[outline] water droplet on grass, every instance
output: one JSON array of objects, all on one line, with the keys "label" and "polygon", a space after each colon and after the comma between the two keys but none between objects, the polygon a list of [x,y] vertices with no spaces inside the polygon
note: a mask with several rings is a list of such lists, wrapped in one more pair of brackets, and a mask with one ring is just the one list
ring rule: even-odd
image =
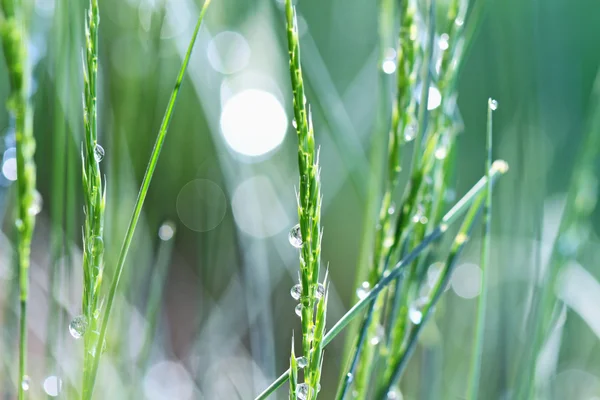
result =
[{"label": "water droplet on grass", "polygon": [[446,51],[449,47],[449,35],[445,33],[440,36],[438,43],[439,48],[444,51],[445,49]]},{"label": "water droplet on grass", "polygon": [[301,296],[302,292],[302,288],[300,284],[297,284],[292,287],[290,292],[293,299],[295,300],[299,300]]},{"label": "water droplet on grass", "polygon": [[347,373],[346,378],[349,383],[353,381],[354,377],[352,373]]},{"label": "water droplet on grass", "polygon": [[308,364],[306,357],[301,356],[303,357],[297,357],[297,363],[298,367],[302,369],[306,367]]},{"label": "water droplet on grass", "polygon": [[302,304],[298,304],[295,308],[295,312],[298,317],[302,318],[302,308],[303,308]]},{"label": "water droplet on grass", "polygon": [[28,375],[24,375],[22,380],[21,382],[21,386],[24,391],[28,391],[30,388],[31,380],[29,376]]},{"label": "water droplet on grass", "polygon": [[296,248],[301,248],[303,243],[303,242],[300,225],[298,224],[292,228],[289,233],[288,239],[291,245]]},{"label": "water droplet on grass", "polygon": [[87,318],[83,315],[79,315],[74,317],[72,321],[70,322],[69,327],[69,331],[72,337],[76,339],[80,339],[85,333],[87,329],[88,325]]},{"label": "water droplet on grass", "polygon": [[383,339],[385,335],[385,331],[383,327],[380,325],[378,325],[376,329],[376,331],[375,335],[371,338],[370,343],[374,346],[379,344]]},{"label": "water droplet on grass", "polygon": [[161,225],[161,226],[158,231],[158,235],[161,240],[164,241],[168,241],[172,239],[175,233],[175,225],[171,222],[166,222]]},{"label": "water droplet on grass", "polygon": [[105,155],[105,151],[103,147],[101,145],[97,144],[96,144],[94,148],[94,158],[98,163],[102,161],[103,160]]},{"label": "water droplet on grass", "polygon": [[410,305],[408,313],[409,318],[413,324],[418,325],[422,322],[423,316],[423,308],[427,305],[428,301],[425,297],[417,299]]},{"label": "water droplet on grass", "polygon": [[88,249],[91,254],[97,255],[103,252],[104,248],[104,243],[102,237],[98,236],[95,236],[90,239],[88,246]]},{"label": "water droplet on grass", "polygon": [[297,396],[297,398],[300,400],[304,400],[306,399],[308,395],[309,389],[308,385],[306,383],[302,383],[298,385],[296,390]]},{"label": "water droplet on grass", "polygon": [[370,285],[368,281],[364,281],[358,289],[357,289],[356,293],[359,299],[362,299],[366,297],[370,289]]},{"label": "water droplet on grass", "polygon": [[417,129],[416,124],[412,123],[406,126],[404,133],[404,138],[406,142],[409,142],[415,139],[417,131]]},{"label": "water droplet on grass", "polygon": [[493,111],[497,110],[498,106],[498,102],[495,99],[489,98],[488,101],[489,108]]},{"label": "water droplet on grass", "polygon": [[323,284],[319,283],[317,287],[316,294],[315,294],[317,299],[321,299],[324,296],[325,292],[325,288]]},{"label": "water droplet on grass", "polygon": [[447,149],[445,146],[441,146],[436,149],[435,154],[434,154],[436,159],[441,160],[445,159],[447,155]]},{"label": "water droplet on grass", "polygon": [[403,397],[399,389],[397,388],[392,388],[387,394],[387,399],[390,400],[402,400],[403,398]]},{"label": "water droplet on grass", "polygon": [[29,215],[35,216],[36,215],[40,213],[42,209],[43,200],[40,193],[36,190],[33,194],[33,200],[28,210]]}]

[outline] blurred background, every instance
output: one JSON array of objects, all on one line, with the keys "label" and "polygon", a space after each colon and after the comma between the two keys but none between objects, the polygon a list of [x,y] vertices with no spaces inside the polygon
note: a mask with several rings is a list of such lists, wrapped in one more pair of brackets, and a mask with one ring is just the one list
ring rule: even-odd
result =
[{"label": "blurred background", "polygon": [[[301,329],[289,291],[297,279],[298,253],[288,242],[288,231],[298,222],[294,188],[298,180],[295,134],[291,124],[291,100],[284,19],[281,0],[213,0],[199,37],[127,262],[100,371],[97,398],[192,399],[251,399],[288,367],[291,333]],[[481,387],[488,399],[510,399],[519,380],[520,356],[529,345],[525,321],[539,266],[546,265],[574,168],[592,119],[592,86],[600,64],[600,3],[593,1],[490,0],[460,77],[458,102],[465,128],[459,139],[455,192],[458,199],[484,174],[487,97],[497,98],[500,106],[495,115],[494,157],[507,160],[512,170],[497,185],[493,223],[491,278]],[[29,368],[31,398],[56,397],[73,398],[80,381],[80,355],[83,345],[69,334],[69,321],[81,312],[81,226],[83,221],[80,152],[83,137],[81,58],[85,1],[34,0],[30,25],[30,53],[34,77],[32,99],[35,109],[36,164],[43,209],[37,220],[32,253],[29,331]],[[378,3],[353,0],[299,0],[297,4],[307,96],[312,106],[317,141],[321,148],[324,241],[323,262],[328,265],[332,284],[327,323],[335,323],[356,300],[357,266],[361,263],[364,227],[375,223],[369,203],[384,154],[375,144],[384,132],[376,129],[381,90],[392,92],[393,66],[379,63]],[[137,193],[178,70],[200,8],[194,0],[100,0],[99,141],[107,153],[100,166],[106,177],[106,277],[112,274]],[[554,399],[600,399],[600,297],[597,218],[594,214],[589,239],[558,282],[557,294],[566,304],[564,325],[559,328],[563,346],[548,355],[538,373],[551,382]],[[464,397],[480,273],[478,232],[462,257],[450,287],[409,366],[403,389],[405,399],[459,399]],[[3,106],[1,110],[0,239],[0,395],[14,399],[17,332],[17,297],[13,259],[16,166],[14,128]],[[333,399],[343,359],[344,334],[325,350],[322,398]],[[0,103],[4,104],[9,93],[5,61],[0,62]],[[389,87],[380,87],[378,75],[389,74]],[[428,379],[420,372],[434,367],[435,379]],[[272,398],[287,398],[286,388]]]}]

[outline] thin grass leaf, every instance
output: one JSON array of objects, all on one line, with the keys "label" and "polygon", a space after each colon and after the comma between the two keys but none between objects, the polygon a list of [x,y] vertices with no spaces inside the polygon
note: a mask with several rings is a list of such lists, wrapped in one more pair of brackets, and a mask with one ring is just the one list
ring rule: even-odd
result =
[{"label": "thin grass leaf", "polygon": [[[467,400],[477,399],[481,370],[482,355],[484,338],[485,318],[488,290],[488,271],[490,264],[491,232],[492,196],[492,185],[488,181],[483,216],[483,233],[481,251],[481,260],[480,264],[481,272],[481,291],[478,298],[477,313],[475,327],[475,335],[472,354],[468,384]],[[486,144],[487,150],[486,169],[488,172],[492,162],[493,113],[498,107],[496,100],[489,98],[488,103],[487,117]]]},{"label": "thin grass leaf", "polygon": [[7,109],[15,120],[17,175],[17,219],[15,223],[17,234],[17,250],[19,282],[19,301],[20,305],[19,328],[18,399],[25,399],[26,362],[27,350],[27,307],[29,283],[30,250],[35,221],[35,215],[41,211],[41,199],[36,190],[36,169],[34,160],[35,144],[32,125],[32,109],[29,102],[31,75],[28,57],[28,43],[26,7],[17,0],[1,0],[0,5],[0,34],[9,77],[10,91],[7,103]]},{"label": "thin grass leaf", "polygon": [[174,108],[178,95],[200,27],[211,1],[212,0],[205,0],[192,35],[186,54],[179,72],[153,149],[150,158],[138,195],[119,255],[119,257],[106,302],[106,307],[103,316],[100,333],[96,346],[95,352],[98,356],[94,358],[94,363],[82,397],[85,400],[90,400],[92,395],[100,359],[101,351],[101,347],[104,342],[106,336],[110,315],[121,276],[123,272],[125,262],[141,212],[158,160],[172,116]]},{"label": "thin grass leaf", "polygon": [[292,332],[291,347],[290,365],[289,374],[290,388],[289,392],[289,396],[290,400],[297,400],[298,373],[298,365],[297,360],[295,355],[294,344],[294,335]]}]

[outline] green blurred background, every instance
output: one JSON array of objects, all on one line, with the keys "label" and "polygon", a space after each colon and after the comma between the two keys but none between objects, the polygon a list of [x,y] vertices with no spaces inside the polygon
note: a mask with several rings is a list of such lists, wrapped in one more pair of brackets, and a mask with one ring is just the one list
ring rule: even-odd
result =
[{"label": "green blurred background", "polygon": [[[214,0],[201,30],[127,264],[101,377],[98,398],[128,398],[127,387],[140,384],[147,399],[250,399],[287,367],[291,332],[300,328],[289,291],[297,277],[297,252],[288,242],[288,231],[297,221],[294,187],[297,183],[296,139],[291,128],[291,102],[283,12],[278,0]],[[577,297],[568,308],[561,352],[545,361],[544,377],[520,377],[521,355],[529,345],[525,324],[537,268],[547,259],[573,169],[589,125],[592,86],[600,64],[600,3],[592,0],[489,0],[481,26],[461,73],[458,102],[465,128],[459,139],[455,192],[460,196],[484,173],[486,98],[495,97],[500,105],[495,118],[494,157],[507,160],[512,170],[497,186],[493,225],[492,277],[484,353],[482,390],[486,399],[507,399],[523,379],[548,379],[554,399],[600,399],[600,319],[596,229],[565,281],[565,297]],[[68,321],[80,312],[82,203],[79,154],[83,135],[81,58],[85,1],[35,0],[30,24],[34,87],[36,159],[44,209],[37,222],[33,251],[30,339],[31,393],[42,397],[47,376],[60,376],[64,389],[59,395],[67,399],[78,381],[77,354],[81,350],[68,334]],[[333,324],[356,300],[355,285],[364,225],[376,222],[366,217],[371,175],[384,153],[373,147],[382,133],[376,129],[380,90],[392,90],[378,87],[378,2],[347,0],[299,0],[298,4],[304,72],[321,154],[324,219],[323,262],[328,263],[332,284],[328,320]],[[99,139],[107,154],[101,164],[107,184],[106,275],[111,273],[164,110],[200,6],[191,0],[100,0]],[[459,399],[464,396],[477,291],[478,235],[464,253],[461,279],[449,290],[411,363],[402,386],[405,399]],[[16,331],[12,265],[14,194],[10,160],[15,139],[6,110],[1,110],[0,127],[4,128],[0,149],[4,152],[0,191],[0,214],[4,227],[0,243],[0,297],[3,341],[0,392],[12,397]],[[156,232],[168,220],[177,227],[159,304],[160,312],[147,366],[137,373],[131,363],[141,351],[150,281],[156,273],[162,243]],[[325,352],[322,398],[334,398],[345,339],[340,336]],[[9,90],[4,62],[0,64],[0,103],[4,104]]]}]

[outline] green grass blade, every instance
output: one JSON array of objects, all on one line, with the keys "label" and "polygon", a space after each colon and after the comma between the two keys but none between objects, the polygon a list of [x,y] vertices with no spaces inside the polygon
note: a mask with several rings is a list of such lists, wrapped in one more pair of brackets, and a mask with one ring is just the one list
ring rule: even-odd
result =
[{"label": "green grass blade", "polygon": [[[479,387],[485,324],[485,316],[487,300],[488,284],[488,269],[490,264],[491,230],[492,198],[492,186],[489,180],[486,190],[486,198],[484,207],[483,224],[483,233],[481,251],[481,291],[478,300],[474,342],[470,368],[467,400],[476,400]],[[497,102],[490,98],[488,101],[486,138],[487,150],[486,170],[490,169],[492,161],[492,143],[493,121],[493,113],[497,107]]]},{"label": "green grass blade", "polygon": [[102,345],[105,339],[111,311],[121,276],[123,272],[125,262],[141,212],[158,160],[172,116],[173,111],[198,33],[211,0],[206,0],[202,8],[199,16],[183,62],[175,83],[158,135],[143,179],[120,253],[106,303],[106,308],[103,316],[99,338],[96,347],[93,369],[92,369],[84,391],[83,399],[87,400],[91,399],[100,359]]},{"label": "green grass blade", "polygon": [[10,91],[7,103],[7,109],[15,119],[16,133],[17,191],[17,218],[16,222],[19,284],[19,300],[20,304],[19,329],[18,399],[25,399],[25,389],[22,383],[26,376],[27,336],[27,307],[29,284],[29,274],[31,243],[35,222],[35,216],[40,210],[41,206],[39,196],[36,191],[36,169],[34,159],[35,143],[32,126],[32,110],[29,100],[29,94],[31,77],[28,62],[28,40],[26,22],[27,18],[25,5],[15,0],[3,0],[0,4],[0,36],[9,77]]},{"label": "green grass blade", "polygon": [[[470,206],[476,202],[480,203],[485,195],[484,190],[487,188],[488,176],[486,175],[479,180],[455,205],[442,219],[441,223],[417,246],[403,259],[394,266],[373,288],[369,293],[355,304],[327,333],[323,339],[323,346],[325,347],[355,318],[387,287],[403,272],[405,268],[413,262],[429,245],[443,234]],[[284,373],[260,394],[256,398],[256,400],[261,400],[265,399],[286,382],[289,377],[289,370]],[[508,166],[505,162],[500,160],[493,163],[489,176],[493,184],[503,174],[507,171]]]}]

